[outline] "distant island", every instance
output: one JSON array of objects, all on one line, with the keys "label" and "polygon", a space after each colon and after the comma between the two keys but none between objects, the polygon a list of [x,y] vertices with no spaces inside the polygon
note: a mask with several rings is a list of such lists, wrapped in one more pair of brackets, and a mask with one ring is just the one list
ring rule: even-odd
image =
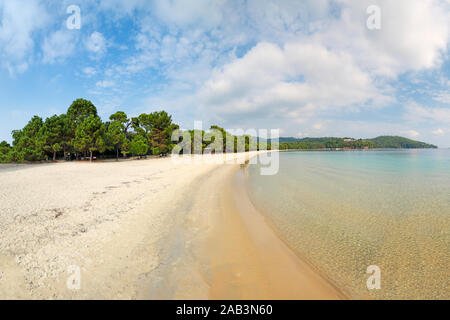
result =
[{"label": "distant island", "polygon": [[370,139],[338,138],[333,137],[311,138],[279,138],[280,143],[279,150],[342,150],[365,149],[436,149],[438,146],[398,136],[381,136],[376,138]]}]

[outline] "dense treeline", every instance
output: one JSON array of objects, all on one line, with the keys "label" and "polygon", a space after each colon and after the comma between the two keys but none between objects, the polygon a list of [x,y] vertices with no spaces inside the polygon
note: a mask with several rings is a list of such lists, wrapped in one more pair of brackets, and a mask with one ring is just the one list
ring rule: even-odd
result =
[{"label": "dense treeline", "polygon": [[302,139],[288,138],[280,138],[280,150],[287,150],[296,149],[301,150],[320,150],[325,149],[329,150],[344,149],[363,149],[386,148],[414,148],[418,149],[423,148],[437,148],[436,146],[405,138],[396,136],[384,136],[371,139],[334,138],[330,137],[320,138],[306,138]]},{"label": "dense treeline", "polygon": [[165,111],[143,114],[136,118],[129,119],[125,113],[120,111],[110,116],[109,121],[104,123],[97,114],[97,110],[93,103],[84,99],[77,99],[71,105],[65,114],[52,116],[44,120],[38,116],[34,116],[23,129],[12,131],[13,145],[9,145],[5,142],[1,142],[0,157],[0,162],[17,162],[46,160],[50,158],[54,160],[59,156],[71,155],[79,158],[83,157],[92,159],[94,154],[114,153],[117,158],[121,155],[125,156],[129,154],[138,155],[146,155],[149,149],[156,154],[166,152],[171,147],[169,138],[173,130],[178,129],[177,125],[172,123],[172,118]]},{"label": "dense treeline", "polygon": [[[163,155],[172,151],[175,146],[187,146],[191,153],[203,153],[206,149],[219,150],[223,148],[222,152],[233,152],[255,150],[261,149],[259,143],[251,136],[235,136],[218,126],[212,126],[208,132],[196,130],[182,132],[178,141],[172,142],[172,134],[180,127],[172,121],[172,117],[165,111],[142,114],[137,117],[129,118],[125,112],[119,111],[111,115],[108,121],[103,122],[98,115],[97,110],[93,103],[84,99],[77,99],[71,105],[65,114],[55,115],[44,120],[38,116],[34,116],[23,129],[12,131],[13,146],[4,141],[0,143],[0,162],[13,162],[38,161],[61,158],[92,159],[94,155],[99,155],[119,158],[130,156]],[[436,146],[396,136],[383,136],[371,139],[333,138],[306,138],[302,139],[288,138],[280,138],[279,149],[284,150],[292,149],[313,150],[324,149],[328,150],[347,149],[400,148],[436,148]],[[267,148],[270,149],[270,139],[267,143]]]},{"label": "dense treeline", "polygon": [[[125,112],[119,111],[111,115],[107,122],[102,122],[93,103],[84,99],[77,99],[71,105],[65,114],[55,115],[44,120],[38,116],[34,116],[23,129],[12,131],[13,143],[12,147],[6,141],[0,142],[0,162],[12,162],[39,161],[51,159],[55,160],[60,157],[76,159],[84,158],[92,160],[94,155],[109,155],[117,158],[129,156],[162,155],[169,153],[183,138],[176,142],[171,141],[172,133],[180,127],[172,121],[172,117],[165,111],[142,114],[137,117],[129,118]],[[238,141],[245,141],[245,151],[258,148],[257,143],[254,147],[252,138],[247,136],[240,140],[216,125],[211,127],[222,134],[225,152],[236,152],[243,149],[238,148]],[[190,145],[193,151],[203,151],[215,142],[215,138],[210,136],[205,131],[197,132],[193,130],[187,132],[191,137]],[[196,135],[200,137],[201,146],[195,146],[194,139]],[[226,142],[233,140],[231,151],[226,148]]]}]

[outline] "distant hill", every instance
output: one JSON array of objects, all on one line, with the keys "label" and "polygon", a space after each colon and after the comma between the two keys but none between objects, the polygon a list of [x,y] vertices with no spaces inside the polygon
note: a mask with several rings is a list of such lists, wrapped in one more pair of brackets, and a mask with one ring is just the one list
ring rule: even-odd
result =
[{"label": "distant hill", "polygon": [[404,148],[409,149],[413,148],[417,149],[432,148],[437,148],[437,146],[418,141],[413,140],[406,138],[398,136],[381,136],[370,140],[375,143],[378,148]]},{"label": "distant hill", "polygon": [[279,139],[280,143],[283,142],[298,142],[300,139],[292,137],[280,137]]},{"label": "distant hill", "polygon": [[438,148],[436,146],[422,142],[413,140],[407,138],[396,136],[381,136],[376,138],[370,139],[338,138],[332,137],[308,138],[304,138],[282,137],[279,139],[280,143],[280,149],[303,149],[307,150],[318,149],[375,149],[379,148],[410,149]]}]

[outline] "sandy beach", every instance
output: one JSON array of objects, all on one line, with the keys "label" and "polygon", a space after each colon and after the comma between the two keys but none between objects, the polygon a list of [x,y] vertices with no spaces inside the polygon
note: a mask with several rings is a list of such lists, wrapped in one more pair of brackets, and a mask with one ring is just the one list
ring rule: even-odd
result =
[{"label": "sandy beach", "polygon": [[[246,197],[239,164],[225,165],[206,163],[176,164],[169,158],[136,161],[83,163],[78,162],[35,165],[0,165],[0,299],[284,299],[338,299],[345,298],[336,289],[304,263],[279,239]],[[69,290],[66,284],[70,265],[81,269],[80,290]],[[250,156],[255,154],[239,154],[234,157]]]}]

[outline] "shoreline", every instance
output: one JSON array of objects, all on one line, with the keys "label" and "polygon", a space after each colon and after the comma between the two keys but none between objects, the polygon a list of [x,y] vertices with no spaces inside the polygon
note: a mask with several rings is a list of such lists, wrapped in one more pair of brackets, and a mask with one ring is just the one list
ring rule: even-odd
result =
[{"label": "shoreline", "polygon": [[[227,223],[223,220],[217,225],[226,227],[219,227],[225,235],[224,239],[234,239],[236,243],[228,247],[228,260],[224,254],[216,257],[216,264],[229,265],[226,270],[220,270],[215,282],[211,286],[211,299],[235,299],[238,294],[238,299],[254,299],[257,293],[256,299],[269,300],[335,300],[348,299],[345,295],[313,268],[294,253],[281,239],[269,224],[265,216],[254,207],[247,194],[243,169],[235,168],[230,177],[229,185],[225,187],[223,199],[225,203],[223,210],[224,218],[227,213]],[[217,237],[217,226],[211,239]],[[212,247],[216,246],[215,242],[211,240]],[[238,246],[246,249],[242,251]]]},{"label": "shoreline", "polygon": [[[5,205],[0,211],[0,216],[4,222],[0,227],[0,298],[5,299],[223,299],[340,299],[345,298],[325,280],[304,263],[275,235],[261,215],[241,215],[242,199],[236,198],[236,192],[243,194],[233,183],[240,164],[217,164],[209,163],[175,164],[169,159],[152,159],[147,161],[96,163],[88,166],[71,163],[29,167],[25,170],[3,170],[0,196]],[[72,291],[66,288],[69,265],[80,266],[82,280],[80,290]],[[248,158],[259,153],[234,155]],[[46,179],[50,174],[57,183]]]},{"label": "shoreline", "polygon": [[[314,273],[316,274],[330,285],[337,293],[340,297],[340,299],[347,300],[352,299],[350,293],[346,292],[336,284],[325,274],[320,270],[310,261],[304,257],[296,253],[293,247],[287,242],[283,238],[279,233],[274,222],[262,211],[256,208],[248,192],[248,185],[246,185],[246,181],[240,181],[239,184],[245,184],[245,186],[241,187],[245,193],[245,195],[238,195],[237,197],[245,198],[244,201],[249,203],[249,204],[257,215],[263,218],[264,222],[270,230],[275,235],[277,239],[283,243],[287,250],[295,256],[295,259],[297,259]],[[240,179],[246,179],[247,177],[245,173],[245,177],[241,177]],[[242,176],[244,174],[238,173]]]}]

